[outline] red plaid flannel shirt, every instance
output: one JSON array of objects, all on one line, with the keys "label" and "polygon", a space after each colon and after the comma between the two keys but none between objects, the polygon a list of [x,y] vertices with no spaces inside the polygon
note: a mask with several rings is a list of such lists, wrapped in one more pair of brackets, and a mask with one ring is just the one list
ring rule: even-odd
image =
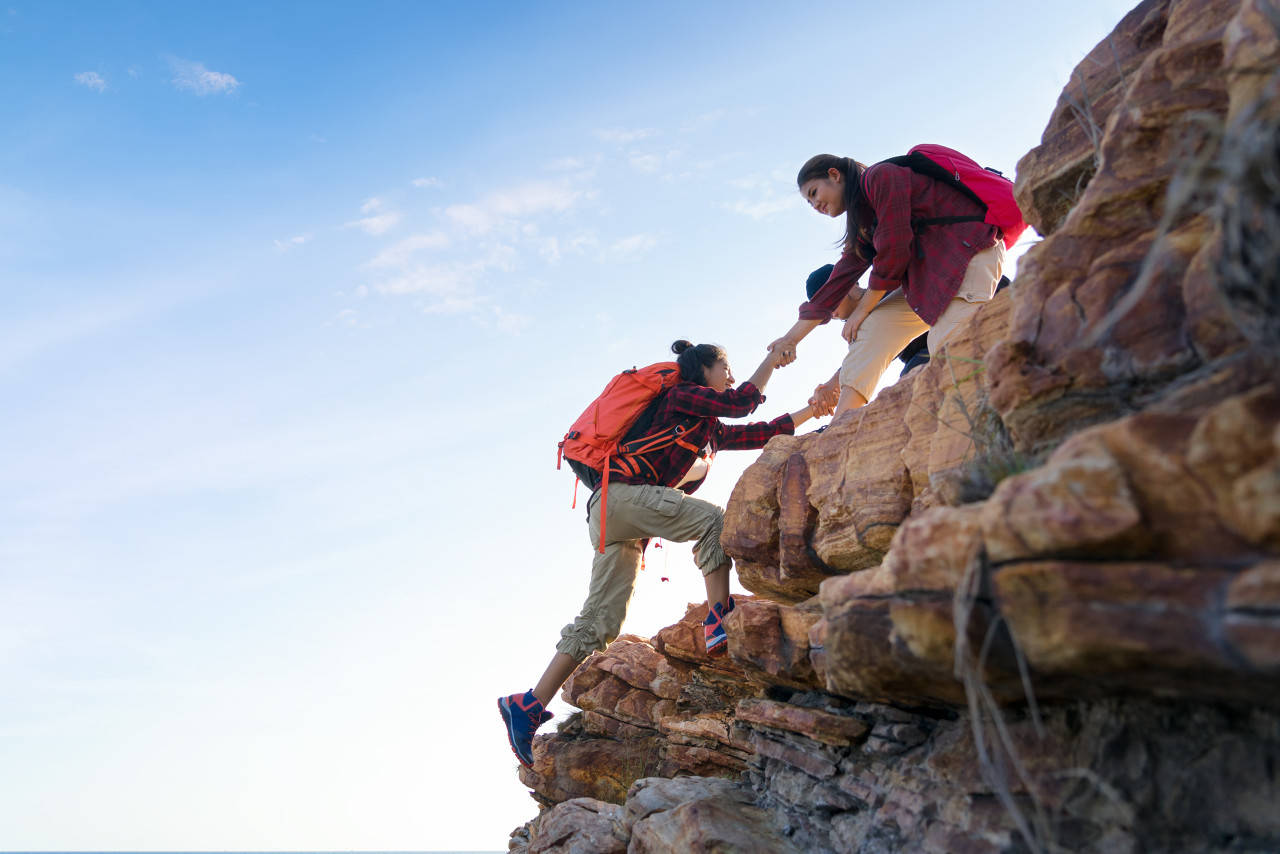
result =
[{"label": "red plaid flannel shirt", "polygon": [[[718,392],[711,388],[683,380],[667,391],[654,416],[652,428],[656,432],[677,422],[686,425],[686,432],[681,436],[682,442],[699,449],[710,447],[712,455],[719,450],[760,449],[776,434],[794,434],[794,424],[789,413],[770,421],[731,425],[720,422],[719,417],[740,418],[752,413],[765,398],[751,382],[744,382],[735,389]],[[645,456],[658,472],[657,485],[675,486],[691,468],[699,453],[676,443]],[[656,481],[623,474],[611,467],[610,482],[648,484]],[[706,479],[702,478],[678,487],[691,495]]]},{"label": "red plaid flannel shirt", "polygon": [[807,302],[800,306],[799,318],[828,321],[843,298],[853,289],[864,272],[870,267],[869,289],[889,291],[901,286],[910,307],[926,323],[933,326],[958,291],[969,263],[976,254],[994,245],[1000,230],[982,221],[912,228],[912,219],[983,214],[981,206],[960,192],[932,178],[894,164],[880,163],[867,168],[862,182],[867,203],[859,224],[858,251],[845,251],[825,285]]}]

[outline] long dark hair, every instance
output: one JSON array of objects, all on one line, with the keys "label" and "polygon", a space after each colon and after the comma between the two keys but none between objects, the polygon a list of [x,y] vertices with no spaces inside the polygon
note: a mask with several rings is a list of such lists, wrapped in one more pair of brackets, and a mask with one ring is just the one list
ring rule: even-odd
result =
[{"label": "long dark hair", "polygon": [[856,239],[859,235],[859,220],[862,214],[863,195],[861,189],[861,179],[867,167],[863,164],[850,158],[826,154],[819,154],[809,159],[801,168],[797,176],[797,187],[802,188],[805,183],[811,180],[829,177],[829,169],[834,168],[842,174],[844,186],[842,200],[844,204],[846,217],[845,230],[841,243],[845,252],[854,251]]},{"label": "long dark hair", "polygon": [[694,345],[686,340],[677,340],[671,346],[672,352],[676,354],[681,379],[706,386],[705,370],[715,365],[717,361],[728,359],[723,348],[718,345],[710,344]]}]

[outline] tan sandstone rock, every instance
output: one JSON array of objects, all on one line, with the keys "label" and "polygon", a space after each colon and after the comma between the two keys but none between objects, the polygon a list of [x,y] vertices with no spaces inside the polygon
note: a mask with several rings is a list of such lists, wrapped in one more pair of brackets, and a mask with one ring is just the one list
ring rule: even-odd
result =
[{"label": "tan sandstone rock", "polygon": [[730,613],[726,621],[730,658],[743,669],[747,677],[765,684],[784,685],[801,689],[814,689],[822,686],[809,658],[810,648],[809,631],[821,616],[821,607],[816,598],[793,607],[761,599],[751,600],[739,599],[734,611]]},{"label": "tan sandstone rock", "polygon": [[[1170,212],[1168,233],[1156,244],[1172,177],[1187,159],[1187,148],[1194,138],[1186,123],[1188,114],[1224,115],[1228,103],[1221,68],[1223,57],[1222,35],[1234,4],[1209,0],[1176,0],[1170,4],[1160,47],[1148,53],[1130,77],[1122,103],[1112,112],[1102,140],[1100,168],[1056,231],[1022,258],[1009,337],[986,354],[989,397],[1022,448],[1042,447],[1079,426],[1124,414],[1159,394],[1160,387],[1196,366],[1197,357],[1190,345],[1196,318],[1188,319],[1182,288],[1186,267],[1212,235],[1212,224],[1201,215],[1208,201],[1201,198]],[[1147,282],[1129,309],[1113,317],[1113,310],[1129,293],[1153,245],[1155,250]]]},{"label": "tan sandstone rock", "polygon": [[761,699],[747,699],[739,702],[735,717],[737,721],[796,733],[830,745],[848,745],[860,742],[870,729],[865,723],[856,718],[791,704]]},{"label": "tan sandstone rock", "polygon": [[1129,12],[1106,39],[1099,43],[1078,66],[1060,97],[1039,145],[1021,159],[1017,165],[1016,198],[1026,221],[1046,236],[1056,230],[1096,170],[1096,161],[1102,131],[1122,97],[1129,79],[1149,52],[1158,45],[1164,33],[1169,7],[1169,0],[1146,0]]}]

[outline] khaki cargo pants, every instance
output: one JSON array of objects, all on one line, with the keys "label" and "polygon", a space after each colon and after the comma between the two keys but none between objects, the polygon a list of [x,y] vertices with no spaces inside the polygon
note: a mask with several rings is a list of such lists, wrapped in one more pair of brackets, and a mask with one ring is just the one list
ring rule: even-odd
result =
[{"label": "khaki cargo pants", "polygon": [[556,650],[581,662],[593,651],[603,649],[618,636],[625,617],[643,552],[642,543],[647,538],[660,538],[675,542],[696,541],[693,556],[704,575],[731,564],[720,544],[724,510],[714,504],[692,497],[677,489],[661,486],[611,483],[609,487],[606,541],[603,554],[599,552],[599,489],[589,499],[588,525],[590,541],[595,551],[588,595],[577,618],[563,629]]},{"label": "khaki cargo pants", "polygon": [[997,239],[995,245],[976,254],[968,266],[959,291],[932,327],[924,323],[909,306],[901,290],[895,290],[883,297],[862,323],[839,372],[840,386],[852,388],[869,401],[880,378],[903,347],[920,334],[928,332],[927,345],[930,356],[935,356],[945,343],[984,305],[992,299],[1004,269],[1006,252],[1002,239]]}]

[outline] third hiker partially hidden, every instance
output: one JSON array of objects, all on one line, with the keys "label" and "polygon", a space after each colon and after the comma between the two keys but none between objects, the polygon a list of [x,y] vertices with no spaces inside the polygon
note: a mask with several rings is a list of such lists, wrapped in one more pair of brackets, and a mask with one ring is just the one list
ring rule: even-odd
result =
[{"label": "third hiker partially hidden", "polygon": [[604,649],[620,632],[647,540],[657,537],[676,542],[695,542],[693,556],[704,577],[709,607],[704,629],[707,654],[724,653],[726,637],[722,620],[735,606],[729,591],[731,561],[719,545],[724,513],[720,507],[691,495],[704,481],[716,451],[761,448],[775,435],[790,433],[813,415],[810,406],[767,422],[730,425],[718,419],[745,417],[758,407],[778,357],[771,353],[748,380],[735,388],[726,354],[719,346],[678,341],[671,346],[678,360],[620,374],[574,425],[562,446],[566,458],[593,492],[588,502],[588,533],[595,552],[587,598],[578,616],[562,630],[556,653],[534,689],[498,699],[513,751],[522,764],[531,766],[533,732],[551,716],[543,709],[581,661],[594,651]]}]

